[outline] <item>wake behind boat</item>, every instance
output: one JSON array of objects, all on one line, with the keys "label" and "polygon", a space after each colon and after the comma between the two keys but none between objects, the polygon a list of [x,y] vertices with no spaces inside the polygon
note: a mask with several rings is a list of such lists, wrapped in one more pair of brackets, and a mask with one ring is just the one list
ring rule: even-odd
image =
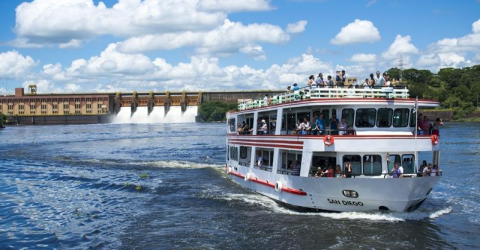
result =
[{"label": "wake behind boat", "polygon": [[439,135],[418,135],[417,114],[418,108],[432,108],[440,106],[437,101],[410,99],[407,87],[384,87],[371,89],[339,88],[306,88],[267,98],[240,103],[237,111],[227,113],[227,159],[226,170],[230,178],[236,183],[281,202],[296,206],[331,211],[371,211],[375,210],[412,211],[418,208],[425,200],[440,177],[441,172],[431,176],[422,176],[418,161],[418,151],[431,152],[433,165],[439,165]]}]

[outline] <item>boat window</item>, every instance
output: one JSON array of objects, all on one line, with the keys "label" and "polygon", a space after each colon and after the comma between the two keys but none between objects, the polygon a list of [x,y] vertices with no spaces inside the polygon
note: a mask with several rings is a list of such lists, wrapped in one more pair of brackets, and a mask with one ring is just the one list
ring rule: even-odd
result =
[{"label": "boat window", "polygon": [[352,109],[343,109],[341,118],[345,118],[346,120],[347,126],[353,126],[354,118],[354,110]]},{"label": "boat window", "polygon": [[230,119],[228,120],[229,132],[232,132],[230,133],[236,132],[236,128],[235,119],[233,118],[234,119]]},{"label": "boat window", "polygon": [[415,127],[416,120],[415,120],[417,116],[416,113],[412,112],[414,111],[412,108],[410,115],[410,127]]},{"label": "boat window", "polygon": [[393,117],[393,127],[407,127],[408,125],[409,113],[409,109],[395,109]]},{"label": "boat window", "polygon": [[352,175],[360,175],[362,174],[361,161],[361,156],[359,155],[344,155],[343,158],[343,170],[345,173],[345,167],[347,163],[351,163],[352,171]]},{"label": "boat window", "polygon": [[239,165],[245,166],[249,167],[250,166],[251,158],[251,147],[240,146],[240,154]]},{"label": "boat window", "polygon": [[288,113],[287,116],[287,131],[294,131],[296,128],[296,114],[294,113]]},{"label": "boat window", "polygon": [[388,174],[389,172],[390,174],[394,167],[395,162],[396,163],[400,166],[401,164],[401,157],[402,156],[398,155],[387,154],[387,166]]},{"label": "boat window", "polygon": [[355,126],[358,127],[374,127],[375,125],[376,110],[374,108],[371,108],[367,109],[357,109],[356,113],[355,122]]},{"label": "boat window", "polygon": [[238,161],[238,148],[234,146],[230,147],[230,159],[235,160],[233,161]]},{"label": "boat window", "polygon": [[282,124],[281,131],[286,131],[287,129],[287,114],[283,114],[282,117]]},{"label": "boat window", "polygon": [[247,157],[247,147],[241,146],[240,149],[240,158],[242,159],[246,159]]},{"label": "boat window", "polygon": [[415,158],[413,154],[405,154],[401,156],[403,157],[402,158],[403,164],[402,165],[404,170],[404,174],[411,174],[415,173],[414,160]]},{"label": "boat window", "polygon": [[335,168],[336,164],[336,157],[331,155],[327,155],[320,153],[314,153],[312,159],[310,171],[310,176],[314,176],[317,172],[319,167],[323,170],[328,167],[331,166]]},{"label": "boat window", "polygon": [[366,175],[378,175],[382,173],[382,167],[381,156],[379,155],[364,155],[363,158],[363,174]]},{"label": "boat window", "polygon": [[[273,149],[267,149],[257,148],[256,153],[256,158],[255,167],[261,169],[261,170],[272,171],[273,159],[274,152]],[[260,156],[262,157],[262,161],[260,163],[259,160]]]},{"label": "boat window", "polygon": [[392,124],[392,120],[393,110],[389,108],[380,108],[378,109],[377,120],[377,127],[391,127]]},{"label": "boat window", "polygon": [[284,174],[288,175],[292,174],[292,170],[290,167],[293,162],[293,161],[297,160],[299,165],[301,166],[302,154],[300,151],[283,151],[282,149],[281,156],[281,166],[277,171],[278,174]]}]

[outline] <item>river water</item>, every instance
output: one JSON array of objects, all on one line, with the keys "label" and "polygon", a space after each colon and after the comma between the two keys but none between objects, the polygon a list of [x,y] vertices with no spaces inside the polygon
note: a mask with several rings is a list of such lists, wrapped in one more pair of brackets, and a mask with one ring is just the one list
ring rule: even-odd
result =
[{"label": "river water", "polygon": [[178,124],[119,124],[48,126],[12,126],[0,131],[0,249],[76,248],[139,249],[279,249],[412,248],[478,249],[480,228],[480,126],[473,124],[447,123],[441,131],[441,165],[444,175],[420,209],[410,213],[319,213],[296,211],[234,184],[224,175],[225,151],[225,124],[206,124],[182,123]]}]

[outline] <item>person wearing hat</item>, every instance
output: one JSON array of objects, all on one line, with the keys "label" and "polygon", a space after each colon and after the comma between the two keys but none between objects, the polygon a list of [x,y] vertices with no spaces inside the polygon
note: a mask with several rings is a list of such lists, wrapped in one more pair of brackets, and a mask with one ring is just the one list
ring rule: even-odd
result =
[{"label": "person wearing hat", "polygon": [[259,131],[259,134],[267,134],[268,130],[268,128],[265,120],[263,118],[261,121],[261,125],[258,131]]},{"label": "person wearing hat", "polygon": [[294,83],[293,86],[293,91],[295,91],[299,90],[299,88],[297,83]]}]

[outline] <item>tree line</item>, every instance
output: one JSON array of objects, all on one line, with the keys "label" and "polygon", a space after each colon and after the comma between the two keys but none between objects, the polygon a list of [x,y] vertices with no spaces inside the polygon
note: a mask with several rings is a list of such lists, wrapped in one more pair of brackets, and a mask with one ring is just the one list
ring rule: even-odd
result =
[{"label": "tree line", "polygon": [[438,100],[442,108],[452,109],[454,113],[454,119],[462,118],[476,110],[480,96],[480,64],[475,66],[462,68],[443,68],[439,70],[438,74],[434,74],[428,70],[421,70],[412,68],[401,71],[399,68],[392,68],[387,71],[391,79],[393,78],[402,79],[402,83],[406,83],[409,89],[411,97],[415,97]]}]

